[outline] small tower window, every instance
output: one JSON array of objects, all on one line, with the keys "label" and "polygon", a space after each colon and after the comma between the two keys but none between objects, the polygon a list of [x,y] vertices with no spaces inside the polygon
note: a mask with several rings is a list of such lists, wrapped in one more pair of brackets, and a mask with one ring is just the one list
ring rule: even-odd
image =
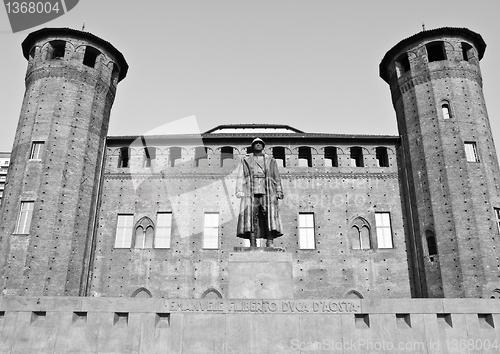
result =
[{"label": "small tower window", "polygon": [[152,167],[154,167],[154,162],[156,158],[156,148],[152,147],[146,147],[144,150],[143,167],[147,168]]},{"label": "small tower window", "polygon": [[445,119],[449,119],[451,118],[450,107],[448,102],[443,102],[441,106],[442,110],[443,118]]},{"label": "small tower window", "polygon": [[388,157],[387,148],[385,147],[377,147],[376,150],[376,158],[378,165],[378,167],[389,167],[389,161]]},{"label": "small tower window", "polygon": [[83,60],[83,64],[92,68],[96,67],[95,66],[97,57],[100,55],[100,52],[96,49],[90,46],[86,46],[85,52]]},{"label": "small tower window", "polygon": [[128,147],[124,147],[120,148],[120,154],[118,167],[121,168],[128,168],[129,166],[130,151],[129,153],[130,148]]},{"label": "small tower window", "polygon": [[34,201],[22,201],[21,203],[17,221],[16,226],[15,234],[29,234],[32,217],[34,206]]},{"label": "small tower window", "polygon": [[429,256],[432,256],[437,255],[437,248],[435,236],[433,232],[429,230],[428,230],[425,232]]},{"label": "small tower window", "polygon": [[462,52],[463,58],[464,61],[468,61],[470,62],[474,55],[473,51],[473,47],[467,43],[463,42],[461,44],[462,48]]},{"label": "small tower window", "polygon": [[60,59],[64,58],[66,42],[61,40],[54,40],[49,43],[49,45],[47,57],[48,60],[59,59]]},{"label": "small tower window", "polygon": [[30,155],[30,160],[41,160],[42,156],[43,149],[44,143],[43,141],[34,141],[32,143]]},{"label": "small tower window", "polygon": [[306,146],[302,146],[301,148],[300,146],[298,150],[299,166],[304,167],[312,167],[312,161],[311,148]]},{"label": "small tower window", "polygon": [[405,52],[398,57],[395,62],[396,71],[397,75],[398,78],[402,76],[405,73],[410,70],[410,63],[408,58],[408,54]]},{"label": "small tower window", "polygon": [[115,85],[118,83],[119,75],[119,68],[117,64],[113,63],[113,67],[112,71],[111,80],[112,84]]},{"label": "small tower window", "polygon": [[208,156],[207,154],[208,148],[201,146],[195,148],[195,158],[194,156],[195,167],[201,167],[208,166]]},{"label": "small tower window", "polygon": [[234,160],[233,147],[227,146],[221,148],[221,166],[230,166],[234,165]]},{"label": "small tower window", "polygon": [[446,53],[444,45],[444,42],[440,41],[436,42],[433,42],[426,45],[427,52],[428,56],[428,61],[431,62],[446,60]]},{"label": "small tower window", "polygon": [[181,161],[182,157],[182,149],[179,147],[171,147],[170,150],[170,166],[173,167],[175,166]]},{"label": "small tower window", "polygon": [[351,147],[350,150],[350,154],[351,166],[354,167],[364,167],[363,154],[362,148],[360,147]]},{"label": "small tower window", "polygon": [[474,142],[464,142],[464,146],[465,150],[466,158],[468,162],[479,162],[479,158],[478,157],[476,143]]},{"label": "small tower window", "polygon": [[286,167],[286,161],[285,148],[283,147],[273,147],[273,156],[276,160],[279,166]]},{"label": "small tower window", "polygon": [[335,147],[325,147],[324,151],[324,155],[325,167],[338,167],[338,161],[337,148]]}]

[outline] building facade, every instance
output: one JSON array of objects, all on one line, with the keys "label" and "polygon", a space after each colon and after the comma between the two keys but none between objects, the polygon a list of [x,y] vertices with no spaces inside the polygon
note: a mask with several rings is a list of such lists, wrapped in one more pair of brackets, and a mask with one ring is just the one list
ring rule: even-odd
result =
[{"label": "building facade", "polygon": [[12,154],[8,183],[0,216],[0,270],[3,295],[184,298],[227,297],[229,253],[245,243],[235,235],[239,206],[235,188],[239,160],[251,151],[250,143],[256,135],[266,142],[265,152],[277,158],[285,196],[279,205],[285,234],[274,242],[292,255],[294,299],[335,298],[492,297],[500,291],[499,233],[500,211],[499,169],[484,100],[479,62],[486,48],[481,36],[467,29],[445,28],[421,32],[400,42],[387,53],[380,65],[380,76],[390,85],[400,136],[346,135],[304,132],[290,126],[245,124],[220,126],[198,135],[107,136],[109,114],[119,81],[126,77],[128,66],[122,54],[109,43],[88,33],[67,29],[44,29],[30,34],[22,44],[28,64],[25,96]]},{"label": "building facade", "polygon": [[7,177],[8,169],[10,162],[10,155],[12,155],[8,152],[0,152],[0,205],[2,200],[5,187],[5,185],[7,182]]}]

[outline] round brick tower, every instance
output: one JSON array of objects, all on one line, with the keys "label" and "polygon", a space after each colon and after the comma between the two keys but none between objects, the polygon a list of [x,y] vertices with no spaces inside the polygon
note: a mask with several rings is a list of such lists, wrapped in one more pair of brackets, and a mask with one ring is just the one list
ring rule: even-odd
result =
[{"label": "round brick tower", "polygon": [[68,29],[47,28],[29,34],[22,44],[23,53],[29,64],[25,79],[26,89],[12,152],[11,161],[0,218],[0,266],[2,290],[4,295],[60,295],[75,296],[84,294],[88,273],[88,262],[92,248],[94,223],[100,184],[105,141],[108,129],[110,112],[114,99],[117,85],[126,75],[128,66],[122,54],[109,43],[89,33]]},{"label": "round brick tower", "polygon": [[413,277],[414,297],[489,297],[499,281],[499,259],[500,241],[498,225],[500,214],[499,168],[483,94],[482,80],[479,63],[487,46],[480,35],[464,28],[441,28],[422,32],[400,42],[387,53],[380,64],[380,75],[390,86],[401,139],[401,186],[406,212],[407,235],[409,256]]}]

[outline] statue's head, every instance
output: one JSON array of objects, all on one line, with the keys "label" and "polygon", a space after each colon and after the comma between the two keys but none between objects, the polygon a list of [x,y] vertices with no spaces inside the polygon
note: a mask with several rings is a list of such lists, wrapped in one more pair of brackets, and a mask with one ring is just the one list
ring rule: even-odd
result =
[{"label": "statue's head", "polygon": [[262,139],[258,138],[255,138],[252,142],[251,146],[252,146],[253,149],[255,147],[253,146],[257,143],[263,144],[262,145],[262,147],[265,147],[265,143]]}]

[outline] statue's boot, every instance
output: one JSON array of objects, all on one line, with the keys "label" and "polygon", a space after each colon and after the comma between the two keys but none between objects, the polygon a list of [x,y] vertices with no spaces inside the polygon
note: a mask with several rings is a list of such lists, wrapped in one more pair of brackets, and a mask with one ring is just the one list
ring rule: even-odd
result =
[{"label": "statue's boot", "polygon": [[251,234],[250,237],[250,247],[257,247],[256,237],[255,234]]}]

